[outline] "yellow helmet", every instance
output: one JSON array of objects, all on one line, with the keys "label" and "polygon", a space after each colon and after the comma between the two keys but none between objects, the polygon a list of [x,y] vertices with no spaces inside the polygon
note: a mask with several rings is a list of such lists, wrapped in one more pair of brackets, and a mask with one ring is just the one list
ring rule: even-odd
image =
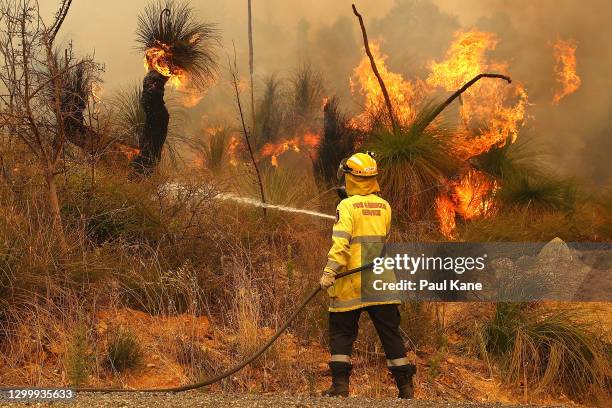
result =
[{"label": "yellow helmet", "polygon": [[372,177],[378,175],[378,169],[374,153],[369,151],[365,153],[357,153],[342,161],[339,169],[339,173],[349,173],[355,176],[362,177]]}]

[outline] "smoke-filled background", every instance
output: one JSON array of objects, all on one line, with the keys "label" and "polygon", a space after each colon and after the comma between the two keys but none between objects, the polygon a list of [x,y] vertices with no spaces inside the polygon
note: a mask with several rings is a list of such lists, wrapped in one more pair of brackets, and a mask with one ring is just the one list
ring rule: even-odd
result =
[{"label": "smoke-filled background", "polygon": [[[523,139],[530,139],[549,153],[548,160],[562,173],[576,176],[587,184],[608,185],[611,179],[609,137],[611,132],[612,100],[611,50],[606,41],[612,36],[612,28],[608,22],[611,6],[606,0],[593,0],[586,3],[569,0],[551,0],[506,2],[501,0],[371,0],[355,2],[365,18],[371,40],[378,41],[382,53],[388,56],[387,67],[409,79],[427,77],[429,63],[443,60],[455,32],[474,28],[495,33],[498,39],[497,48],[490,53],[491,59],[507,63],[510,77],[524,85],[529,97],[526,121],[521,133]],[[301,64],[309,64],[324,76],[327,95],[339,95],[342,106],[349,111],[358,111],[363,101],[351,94],[349,79],[364,54],[358,25],[350,7],[351,1],[314,0],[307,2],[272,0],[255,0],[253,4],[256,93],[263,87],[262,80],[270,74],[288,78]],[[97,60],[105,64],[104,95],[110,95],[118,88],[141,82],[144,75],[143,56],[134,50],[134,34],[138,15],[148,2],[144,0],[124,1],[75,1],[64,26],[62,39],[71,39],[78,50],[85,53],[94,53]],[[197,135],[205,127],[235,120],[236,116],[228,83],[227,62],[235,47],[240,73],[245,79],[248,72],[247,1],[191,1],[202,20],[216,23],[223,37],[218,78],[199,102],[189,109],[192,125],[184,131]],[[553,44],[560,39],[576,43],[576,71],[582,82],[577,90],[553,104],[556,85],[554,73],[555,62]],[[41,5],[43,12],[51,18],[57,6],[53,0],[44,0]]]}]

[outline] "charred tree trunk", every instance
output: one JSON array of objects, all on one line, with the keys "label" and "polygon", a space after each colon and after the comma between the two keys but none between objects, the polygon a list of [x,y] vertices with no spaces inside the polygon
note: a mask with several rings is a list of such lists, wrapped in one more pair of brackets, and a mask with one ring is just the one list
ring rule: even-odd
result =
[{"label": "charred tree trunk", "polygon": [[140,153],[135,157],[132,163],[133,168],[138,172],[142,174],[149,174],[155,167],[161,158],[162,150],[167,137],[169,120],[169,112],[165,105],[164,99],[165,85],[168,80],[168,78],[153,70],[150,70],[143,80],[142,105],[145,113],[145,119],[142,136],[139,142]]},{"label": "charred tree trunk", "polygon": [[333,185],[337,182],[336,176],[338,165],[342,159],[351,154],[354,148],[355,136],[354,132],[346,126],[346,121],[339,109],[337,97],[333,97],[325,103],[324,110],[323,137],[319,146],[315,163],[315,167],[319,178],[325,186]]}]

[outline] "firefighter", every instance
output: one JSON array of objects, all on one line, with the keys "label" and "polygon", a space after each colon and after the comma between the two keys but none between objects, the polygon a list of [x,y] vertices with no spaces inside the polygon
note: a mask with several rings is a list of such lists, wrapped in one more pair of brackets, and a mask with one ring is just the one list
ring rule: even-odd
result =
[{"label": "firefighter", "polygon": [[330,299],[329,314],[329,333],[331,357],[329,364],[332,375],[332,386],[322,394],[328,396],[349,396],[349,379],[352,368],[351,361],[352,348],[358,333],[358,322],[362,311],[367,312],[373,323],[384,348],[388,367],[397,385],[400,398],[413,398],[412,378],[416,371],[416,366],[409,364],[403,340],[399,332],[400,316],[397,304],[401,303],[397,294],[391,294],[391,298],[371,299],[363,299],[362,280],[366,282],[371,271],[353,274],[336,280],[335,275],[343,270],[356,268],[371,261],[375,257],[381,255],[391,225],[391,209],[387,201],[377,195],[380,190],[377,178],[378,170],[374,155],[369,152],[354,154],[339,165],[338,176],[340,182],[339,195],[343,198],[336,208],[336,219],[332,234],[332,244],[320,283],[321,287],[327,290]]}]

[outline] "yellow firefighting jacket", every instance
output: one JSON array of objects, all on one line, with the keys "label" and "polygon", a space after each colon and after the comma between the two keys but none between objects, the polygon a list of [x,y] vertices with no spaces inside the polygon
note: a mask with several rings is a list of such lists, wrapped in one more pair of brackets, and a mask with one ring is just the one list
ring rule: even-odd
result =
[{"label": "yellow firefighting jacket", "polygon": [[[346,187],[349,197],[341,201],[337,206],[336,219],[332,233],[332,246],[328,254],[328,261],[324,271],[336,274],[343,271],[359,267],[364,264],[371,262],[374,257],[381,256],[384,244],[390,229],[391,221],[391,209],[387,201],[375,194],[380,191],[375,177],[365,178],[346,174]],[[373,278],[371,270],[353,274],[336,280],[333,286],[328,289],[330,299],[329,312],[336,312],[348,311],[376,304],[396,304],[401,303],[396,296],[389,299],[371,301],[362,300],[362,279],[369,281]]]}]

